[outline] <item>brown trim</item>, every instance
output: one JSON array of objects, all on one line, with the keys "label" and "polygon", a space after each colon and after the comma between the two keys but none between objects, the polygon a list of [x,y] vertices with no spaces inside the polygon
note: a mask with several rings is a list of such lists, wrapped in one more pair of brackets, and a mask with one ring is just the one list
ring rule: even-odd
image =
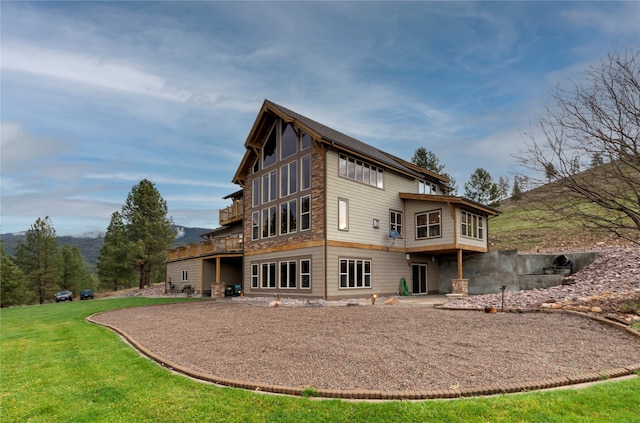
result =
[{"label": "brown trim", "polygon": [[407,193],[399,193],[400,198],[405,200],[428,201],[442,203],[463,205],[472,210],[476,210],[484,213],[488,215],[496,215],[500,214],[500,211],[494,208],[480,204],[471,200],[461,197],[438,195],[408,193]]},{"label": "brown trim", "polygon": [[253,251],[245,251],[244,256],[248,257],[251,256],[270,253],[286,251],[292,251],[305,248],[309,248],[321,246],[323,245],[322,241],[307,241],[288,245],[284,245],[267,248],[260,248]]}]

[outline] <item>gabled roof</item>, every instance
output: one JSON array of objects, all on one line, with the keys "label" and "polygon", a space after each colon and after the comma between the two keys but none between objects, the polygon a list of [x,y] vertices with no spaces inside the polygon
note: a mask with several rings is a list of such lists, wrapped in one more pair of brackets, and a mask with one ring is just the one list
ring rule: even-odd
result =
[{"label": "gabled roof", "polygon": [[253,153],[258,154],[259,145],[254,144],[263,140],[257,136],[265,130],[264,113],[270,112],[280,117],[286,122],[293,123],[311,136],[319,141],[350,153],[372,161],[383,166],[417,178],[422,178],[426,176],[437,179],[445,184],[449,183],[449,179],[405,161],[345,134],[268,100],[265,100],[245,144],[247,150],[233,180],[236,184],[243,180],[243,175],[246,170]]}]

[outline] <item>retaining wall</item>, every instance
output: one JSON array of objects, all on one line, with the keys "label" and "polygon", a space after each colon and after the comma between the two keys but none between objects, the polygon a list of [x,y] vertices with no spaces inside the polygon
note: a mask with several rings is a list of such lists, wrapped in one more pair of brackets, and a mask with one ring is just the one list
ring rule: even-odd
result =
[{"label": "retaining wall", "polygon": [[[468,291],[470,295],[475,295],[501,292],[501,285],[506,285],[505,291],[515,291],[546,288],[563,284],[565,276],[553,274],[544,274],[544,268],[553,267],[553,261],[559,254],[520,254],[515,250],[500,251],[465,255],[463,259],[463,275],[465,279],[469,279]],[[457,256],[446,256],[439,259],[439,269],[438,284],[440,293],[452,293],[452,280],[458,278],[457,271]],[[584,253],[566,254],[574,263],[573,272],[577,272],[593,262],[597,256],[597,253]]]}]

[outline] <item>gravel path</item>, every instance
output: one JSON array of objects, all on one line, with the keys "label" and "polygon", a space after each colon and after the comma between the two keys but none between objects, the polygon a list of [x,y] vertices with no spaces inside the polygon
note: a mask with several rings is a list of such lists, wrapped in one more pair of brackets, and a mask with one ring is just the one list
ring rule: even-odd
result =
[{"label": "gravel path", "polygon": [[630,335],[583,317],[556,313],[508,313],[486,314],[478,311],[442,310],[416,305],[370,305],[323,307],[287,306],[275,308],[235,302],[204,301],[110,311],[92,317],[93,321],[114,326],[125,332],[144,347],[180,366],[217,377],[265,384],[347,390],[361,389],[387,391],[409,390],[460,389],[507,383],[523,383],[587,373],[602,372],[640,362],[640,341]]}]

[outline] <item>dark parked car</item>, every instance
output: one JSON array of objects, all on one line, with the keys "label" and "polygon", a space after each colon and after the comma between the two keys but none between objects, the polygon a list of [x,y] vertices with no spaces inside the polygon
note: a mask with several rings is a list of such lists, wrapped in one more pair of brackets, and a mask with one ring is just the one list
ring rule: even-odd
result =
[{"label": "dark parked car", "polygon": [[65,301],[73,301],[73,297],[72,292],[67,290],[62,290],[64,291],[60,291],[55,294],[55,300],[56,302]]},{"label": "dark parked car", "polygon": [[94,298],[94,294],[92,290],[88,289],[84,290],[83,289],[80,293],[80,299],[83,300],[88,299],[92,299]]}]

